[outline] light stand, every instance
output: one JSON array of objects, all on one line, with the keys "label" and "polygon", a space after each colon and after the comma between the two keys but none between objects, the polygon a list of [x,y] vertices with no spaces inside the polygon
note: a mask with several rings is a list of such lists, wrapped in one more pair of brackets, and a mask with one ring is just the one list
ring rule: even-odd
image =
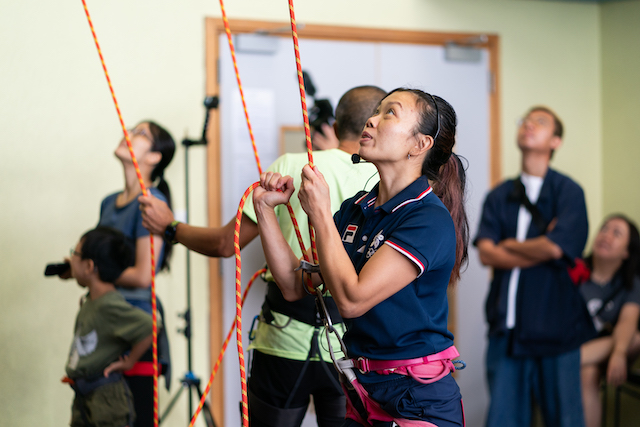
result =
[{"label": "light stand", "polygon": [[[190,263],[190,251],[187,247],[186,256],[186,297],[187,307],[184,313],[178,315],[185,320],[185,327],[178,331],[184,334],[187,340],[187,365],[188,371],[181,380],[181,387],[171,400],[161,417],[160,422],[164,420],[180,396],[183,390],[188,389],[189,403],[189,418],[193,413],[193,392],[196,392],[198,396],[198,403],[202,396],[202,392],[200,388],[201,379],[193,373],[192,368],[191,313],[191,286]],[[207,145],[207,140],[206,136],[210,114],[210,110],[218,107],[219,101],[217,96],[206,97],[204,101],[206,111],[201,140],[193,140],[186,138],[182,140],[182,144],[185,148],[185,221],[189,224],[189,147],[195,145]],[[216,427],[215,423],[210,410],[209,404],[205,401],[203,408],[203,415],[205,419],[207,427]]]}]

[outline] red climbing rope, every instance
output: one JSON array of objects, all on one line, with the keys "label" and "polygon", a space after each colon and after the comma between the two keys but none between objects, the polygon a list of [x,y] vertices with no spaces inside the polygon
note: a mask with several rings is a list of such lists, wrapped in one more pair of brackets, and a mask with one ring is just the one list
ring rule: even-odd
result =
[{"label": "red climbing rope", "polygon": [[[300,92],[300,96],[303,116],[307,149],[309,162],[309,166],[313,168],[314,164],[313,162],[312,147],[308,114],[306,102],[306,93],[301,64],[298,39],[293,0],[288,0],[289,4],[290,17],[292,32],[292,36],[294,47],[294,51]],[[314,228],[309,220],[308,225],[309,230],[313,261],[316,264],[318,264],[318,256]],[[315,293],[310,277],[307,282],[307,287],[310,292]],[[304,260],[308,260],[306,255]]]},{"label": "red climbing rope", "polygon": [[225,10],[223,0],[220,0],[221,11],[225,29],[227,36],[230,49],[235,72],[241,99],[247,124],[254,153],[259,174],[262,174],[262,170],[260,161],[251,124],[250,122],[241,81],[237,64],[234,46],[228,21]]},{"label": "red climbing rope", "polygon": [[[239,240],[240,227],[243,207],[249,194],[260,184],[256,182],[245,191],[240,202],[237,213],[234,234],[234,248],[236,260],[236,332],[242,389],[242,425],[246,427],[249,421],[245,362],[242,341],[242,305],[244,300],[241,296],[241,260]],[[312,147],[304,84],[299,52],[297,31],[292,0],[289,0],[289,5],[296,62],[301,98],[309,164],[313,167]],[[226,14],[223,0],[219,0],[224,25],[227,36],[233,64],[247,124],[259,173],[263,174],[245,100],[238,68],[230,27]],[[199,405],[191,420],[190,427],[193,426],[203,406],[209,391],[212,381],[221,361],[230,337],[229,335],[223,346],[208,385],[204,392]],[[309,260],[296,218],[289,202],[287,206],[304,259]],[[314,263],[318,263],[318,258],[315,240],[315,234],[309,222],[310,238]],[[307,276],[307,286],[310,291],[315,292],[311,282],[311,278]],[[252,282],[259,272],[252,277]]]},{"label": "red climbing rope", "polygon": [[242,338],[242,311],[241,288],[241,258],[239,240],[239,234],[243,208],[247,198],[252,191],[261,184],[257,182],[249,187],[243,195],[238,208],[236,219],[234,234],[234,243],[236,263],[236,327],[237,335],[236,335],[241,378],[242,392],[242,422],[244,427],[247,427],[249,423],[248,410],[248,402],[245,365]]},{"label": "red climbing rope", "polygon": [[[153,375],[154,427],[158,426],[158,363],[157,354],[157,314],[155,284],[155,255],[153,235],[150,235],[151,273],[151,286],[152,318],[152,330],[153,342],[152,346],[153,358]],[[85,0],[81,0],[101,62],[117,113],[133,163],[143,195],[147,196],[147,190],[142,177],[137,160],[134,153],[129,135],[126,129],[116,97],[106,66],[100,47],[88,9]]]},{"label": "red climbing rope", "polygon": [[[200,400],[199,405],[190,422],[189,427],[193,427],[198,416],[202,409],[216,374],[222,361],[233,332],[236,325],[237,319],[235,319],[230,329],[224,342],[214,367],[208,383]],[[249,290],[258,276],[266,272],[266,268],[263,268],[254,273],[254,274],[249,281],[242,297],[242,301],[241,305],[243,306]]]}]

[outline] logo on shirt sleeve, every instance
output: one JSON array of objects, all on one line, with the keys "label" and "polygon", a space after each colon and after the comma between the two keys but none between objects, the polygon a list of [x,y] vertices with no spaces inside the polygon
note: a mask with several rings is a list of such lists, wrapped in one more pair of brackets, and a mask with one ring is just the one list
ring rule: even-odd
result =
[{"label": "logo on shirt sleeve", "polygon": [[385,238],[383,234],[382,230],[378,232],[371,242],[368,250],[366,256],[367,259],[371,257],[377,250],[384,241]]},{"label": "logo on shirt sleeve", "polygon": [[351,224],[346,227],[342,237],[342,241],[349,244],[353,243],[358,229],[358,225]]}]

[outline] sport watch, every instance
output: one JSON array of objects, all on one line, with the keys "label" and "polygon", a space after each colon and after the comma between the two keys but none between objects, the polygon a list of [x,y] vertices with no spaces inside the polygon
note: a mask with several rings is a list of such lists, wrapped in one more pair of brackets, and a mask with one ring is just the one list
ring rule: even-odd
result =
[{"label": "sport watch", "polygon": [[177,239],[176,241],[175,238],[177,230],[177,226],[180,222],[176,220],[173,220],[166,228],[164,234],[164,240],[169,243],[173,244],[177,243]]}]

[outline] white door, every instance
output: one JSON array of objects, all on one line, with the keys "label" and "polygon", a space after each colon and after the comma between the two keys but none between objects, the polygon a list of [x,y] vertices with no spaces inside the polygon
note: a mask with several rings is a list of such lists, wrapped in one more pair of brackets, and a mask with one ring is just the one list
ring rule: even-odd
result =
[{"label": "white door", "polygon": [[[477,62],[453,62],[445,60],[445,47],[407,44],[343,42],[300,39],[301,66],[312,76],[317,91],[316,98],[328,98],[334,107],[342,94],[352,87],[369,84],[376,85],[388,91],[403,86],[422,89],[445,99],[456,109],[458,119],[456,152],[468,159],[467,182],[468,195],[467,204],[472,238],[477,228],[482,201],[489,188],[489,72],[487,52],[482,51]],[[263,169],[267,168],[279,155],[279,134],[281,126],[302,126],[302,115],[292,42],[289,38],[274,37],[269,46],[261,50],[237,51],[237,58],[243,86]],[[470,262],[456,290],[457,320],[455,343],[468,367],[456,376],[463,393],[468,425],[483,424],[488,399],[484,377],[484,360],[486,330],[483,313],[483,304],[488,288],[488,274],[481,268],[476,251],[470,249]],[[222,216],[223,224],[234,217],[243,192],[258,176],[227,42],[225,35],[220,37],[220,60],[219,64],[221,113]],[[241,426],[238,404],[241,398],[236,346],[230,346],[225,357],[225,426]],[[223,275],[225,332],[231,325],[235,315],[235,260],[230,259],[222,261]],[[243,314],[243,327],[246,337],[253,317],[258,314],[264,297],[265,285],[256,282],[247,300]],[[243,250],[243,287],[254,272],[265,264],[260,245],[256,241]],[[303,426],[316,425],[312,414],[307,414]]]}]

